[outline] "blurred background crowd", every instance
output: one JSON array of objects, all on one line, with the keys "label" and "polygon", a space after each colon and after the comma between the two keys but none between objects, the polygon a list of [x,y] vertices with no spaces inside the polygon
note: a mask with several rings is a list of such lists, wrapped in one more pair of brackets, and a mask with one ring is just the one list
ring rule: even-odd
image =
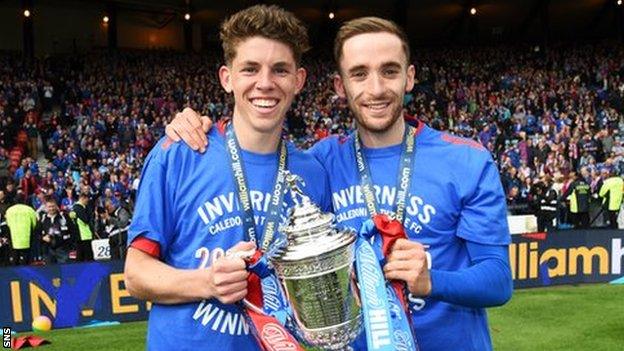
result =
[{"label": "blurred background crowd", "polygon": [[[219,84],[216,75],[220,54],[187,54],[163,50],[143,50],[50,56],[26,63],[16,54],[0,53],[0,213],[2,224],[0,235],[0,265],[93,260],[92,239],[108,239],[112,258],[124,257],[125,237],[144,158],[156,141],[163,137],[166,124],[187,105],[216,120],[232,115],[232,101]],[[490,151],[499,168],[510,215],[536,214],[540,231],[576,227],[605,226],[616,227],[622,199],[621,177],[624,172],[624,48],[620,45],[597,44],[550,47],[547,51],[538,46],[504,46],[413,50],[418,83],[405,98],[405,116],[423,121],[434,128],[478,141]],[[352,117],[345,102],[334,93],[332,82],[334,68],[329,57],[318,55],[305,59],[308,77],[305,90],[298,96],[287,117],[285,137],[304,149],[329,136],[352,133]],[[20,239],[9,234],[9,224],[25,229]]]}]

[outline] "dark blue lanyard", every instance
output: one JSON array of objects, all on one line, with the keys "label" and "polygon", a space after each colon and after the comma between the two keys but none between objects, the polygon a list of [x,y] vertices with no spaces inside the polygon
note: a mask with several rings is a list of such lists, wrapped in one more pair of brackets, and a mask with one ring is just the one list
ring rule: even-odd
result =
[{"label": "dark blue lanyard", "polygon": [[[247,239],[252,241],[257,242],[257,236],[253,211],[250,199],[249,190],[240,151],[240,147],[231,123],[226,130],[226,146],[228,150],[228,154],[240,204],[244,213],[243,218],[243,229]],[[285,182],[287,167],[287,149],[285,143],[280,141],[278,148],[280,151],[278,162],[278,169],[266,218],[263,236],[263,241],[260,247],[265,252],[272,241],[280,219],[280,210],[282,206],[285,190]]]},{"label": "dark blue lanyard", "polygon": [[[395,219],[403,223],[405,216],[406,199],[410,188],[411,180],[411,176],[413,169],[413,157],[416,151],[415,138],[415,130],[413,127],[406,125],[402,145],[402,149],[399,166],[399,171],[397,177],[397,192],[394,210]],[[354,147],[358,172],[360,180],[362,191],[369,215],[373,216],[379,213],[379,208],[376,199],[370,169],[362,151],[362,147],[358,133],[354,132]]]}]

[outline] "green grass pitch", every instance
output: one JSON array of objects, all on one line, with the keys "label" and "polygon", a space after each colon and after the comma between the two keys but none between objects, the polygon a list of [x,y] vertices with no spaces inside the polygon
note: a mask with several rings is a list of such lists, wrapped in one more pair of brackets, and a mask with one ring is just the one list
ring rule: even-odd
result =
[{"label": "green grass pitch", "polygon": [[[624,349],[624,285],[595,284],[591,285],[554,287],[516,290],[511,301],[502,307],[489,309],[489,321],[495,350],[550,350],[597,350],[604,351]],[[145,350],[146,322],[136,322],[109,327],[54,330],[50,332],[38,334],[50,340],[53,344],[42,346],[41,351],[105,350],[118,351]]]}]

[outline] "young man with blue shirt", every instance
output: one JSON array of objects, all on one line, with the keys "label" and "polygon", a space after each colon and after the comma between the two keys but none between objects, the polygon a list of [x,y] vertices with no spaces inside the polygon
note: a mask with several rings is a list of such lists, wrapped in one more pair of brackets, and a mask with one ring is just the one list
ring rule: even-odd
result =
[{"label": "young man with blue shirt", "polygon": [[289,171],[302,177],[307,185],[304,191],[326,211],[331,207],[326,174],[313,156],[304,154],[281,140],[283,121],[294,97],[303,88],[306,72],[300,65],[301,54],[307,50],[307,31],[294,15],[274,6],[255,6],[236,13],[222,24],[221,33],[226,65],[219,69],[220,82],[226,91],[233,94],[235,103],[232,122],[213,129],[207,136],[212,148],[201,155],[182,144],[175,144],[165,138],[153,148],[146,160],[140,183],[134,216],[129,231],[129,248],[125,267],[126,285],[133,296],[153,301],[148,323],[147,346],[148,350],[258,350],[258,345],[238,302],[248,294],[248,276],[243,259],[227,252],[247,251],[267,246],[292,200],[279,189],[285,189],[284,175]]},{"label": "young man with blue shirt", "polygon": [[[511,298],[512,282],[508,254],[510,238],[506,220],[506,206],[497,168],[487,150],[478,143],[434,130],[420,122],[411,127],[402,117],[403,95],[414,87],[414,69],[410,62],[408,41],[402,30],[391,21],[368,16],[345,23],[338,32],[333,53],[340,70],[334,81],[336,92],[347,100],[357,122],[357,132],[346,138],[331,137],[318,143],[309,151],[323,164],[329,175],[334,211],[339,222],[356,230],[375,213],[399,214],[409,240],[397,240],[384,268],[386,279],[399,279],[406,283],[410,292],[410,307],[420,350],[492,350],[485,308],[503,304]],[[205,142],[187,137],[200,122],[199,116],[187,108],[166,130],[176,140],[182,136],[195,149],[205,148]]]}]

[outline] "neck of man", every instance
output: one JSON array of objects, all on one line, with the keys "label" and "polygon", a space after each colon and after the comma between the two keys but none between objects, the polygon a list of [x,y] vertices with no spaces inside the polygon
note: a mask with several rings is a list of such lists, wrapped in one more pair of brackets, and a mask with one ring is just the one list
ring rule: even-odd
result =
[{"label": "neck of man", "polygon": [[256,130],[250,125],[246,123],[240,118],[234,117],[232,121],[234,131],[240,147],[246,151],[263,154],[267,154],[276,152],[281,137],[282,129],[282,125],[278,123],[278,127],[273,130],[266,132]]},{"label": "neck of man", "polygon": [[386,130],[381,132],[369,130],[358,123],[357,127],[359,135],[364,146],[368,148],[381,148],[396,145],[402,143],[405,130],[407,127],[406,123],[402,117],[401,117]]}]

